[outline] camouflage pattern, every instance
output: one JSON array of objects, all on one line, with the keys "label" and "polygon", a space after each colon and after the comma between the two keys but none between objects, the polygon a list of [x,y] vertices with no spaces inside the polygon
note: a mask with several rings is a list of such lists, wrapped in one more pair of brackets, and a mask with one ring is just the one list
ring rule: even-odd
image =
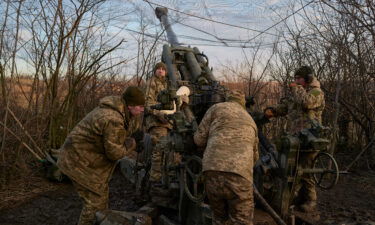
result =
[{"label": "camouflage pattern", "polygon": [[320,82],[314,77],[311,83],[305,88],[303,86],[299,85],[291,87],[291,94],[290,98],[284,99],[278,106],[271,107],[274,111],[276,116],[288,116],[288,125],[287,130],[291,135],[305,128],[310,128],[310,120],[315,120],[321,123],[322,121],[322,113],[325,107],[325,103],[324,94],[320,87]]},{"label": "camouflage pattern", "polygon": [[244,94],[243,94],[240,92],[235,90],[231,90],[226,93],[226,101],[229,102],[236,102],[245,108],[246,108],[246,102]]},{"label": "camouflage pattern", "polygon": [[206,192],[212,212],[212,225],[252,225],[254,208],[253,193],[252,181],[233,173],[214,171],[206,171],[204,173],[205,181],[204,179]]},{"label": "camouflage pattern", "polygon": [[117,96],[109,96],[100,100],[99,106],[92,111],[76,125],[67,137],[62,147],[57,164],[61,171],[73,180],[91,191],[101,195],[108,187],[108,183],[117,161],[125,156],[127,150],[124,144],[125,138],[134,132],[128,128],[136,129],[134,120],[131,121],[129,113],[125,104],[121,97]]},{"label": "camouflage pattern", "polygon": [[225,102],[221,103],[218,103],[210,107],[206,113],[194,135],[194,140],[197,145],[201,147],[205,147],[203,158],[203,171],[207,171],[211,170],[215,171],[230,172],[238,174],[250,181],[253,179],[253,165],[258,158],[258,148],[257,127],[253,119],[247,112],[244,107],[236,102]]},{"label": "camouflage pattern", "polygon": [[167,89],[167,82],[165,78],[160,78],[155,75],[148,80],[146,90],[146,102],[145,106],[147,111],[147,114],[145,118],[145,128],[148,133],[150,133],[153,146],[152,159],[151,164],[150,177],[150,181],[160,181],[161,177],[161,163],[162,151],[158,143],[160,138],[168,134],[168,129],[172,129],[172,124],[167,121],[163,121],[158,118],[164,116],[159,110],[151,109],[150,110],[150,106],[158,104],[157,97],[159,93],[163,90]]},{"label": "camouflage pattern", "polygon": [[84,204],[83,203],[83,208],[80,215],[78,225],[92,225],[95,219],[95,214],[97,211],[104,210],[108,208],[108,203],[109,195],[108,188],[100,195],[97,194],[87,189],[81,185],[73,181],[73,184],[80,197]]},{"label": "camouflage pattern", "polygon": [[[317,194],[315,186],[315,181],[313,177],[313,174],[303,174],[299,183],[296,185],[295,190],[295,195],[298,196],[302,197],[302,202],[309,201],[316,201],[317,199]],[[305,169],[312,168],[314,158],[317,156],[318,152],[314,152],[304,153],[302,152],[299,158],[300,162],[298,163],[301,165],[302,169]]]},{"label": "camouflage pattern", "polygon": [[157,97],[159,93],[163,90],[167,89],[167,82],[165,78],[159,78],[155,76],[153,76],[148,80],[146,88],[146,101],[145,106],[148,113],[147,114],[145,118],[145,127],[146,131],[149,131],[149,129],[155,126],[156,127],[165,127],[170,129],[172,128],[172,124],[168,122],[164,121],[161,121],[158,117],[162,116],[160,110],[150,109],[150,106],[158,104]]},{"label": "camouflage pattern", "polygon": [[[274,109],[275,113],[275,116],[281,116],[288,115],[288,125],[287,130],[289,134],[294,134],[305,128],[311,128],[311,121],[314,120],[322,124],[322,114],[325,104],[324,94],[320,87],[320,82],[313,76],[312,82],[307,84],[306,88],[300,85],[291,88],[291,98],[285,100],[280,104],[275,107],[269,107]],[[317,197],[314,180],[311,174],[304,174],[301,179],[301,183],[297,184],[296,191],[300,191],[300,193],[305,199],[305,201],[316,201]],[[300,164],[304,168],[311,168],[313,160],[316,157],[317,153],[301,153],[300,158]]]},{"label": "camouflage pattern", "polygon": [[76,125],[67,137],[61,149],[57,164],[61,171],[71,179],[79,195],[83,199],[84,205],[81,214],[79,224],[92,224],[94,219],[95,213],[98,210],[106,209],[108,202],[108,184],[117,161],[122,158],[127,154],[127,150],[124,144],[126,137],[131,135],[135,130],[139,128],[139,119],[131,118],[125,103],[121,97],[117,96],[109,96],[100,100],[99,106],[92,111]]},{"label": "camouflage pattern", "polygon": [[152,153],[151,164],[150,177],[150,181],[154,182],[156,181],[160,181],[162,176],[162,147],[158,145],[160,145],[159,141],[161,137],[167,136],[169,130],[165,127],[153,127],[148,131],[151,136],[152,143],[154,147]]}]

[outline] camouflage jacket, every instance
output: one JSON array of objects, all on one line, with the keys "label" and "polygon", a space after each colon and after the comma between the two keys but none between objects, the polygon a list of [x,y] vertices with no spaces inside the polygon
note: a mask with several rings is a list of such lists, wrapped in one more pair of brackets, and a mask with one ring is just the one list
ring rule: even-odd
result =
[{"label": "camouflage jacket", "polygon": [[273,108],[276,115],[274,116],[282,116],[287,115],[288,117],[287,131],[292,134],[298,132],[303,129],[311,127],[311,121],[315,120],[320,123],[322,123],[322,113],[325,106],[324,92],[320,88],[320,83],[315,77],[312,82],[305,88],[303,86],[299,85],[291,88],[291,96],[285,99],[279,104],[270,108]]},{"label": "camouflage jacket", "polygon": [[172,128],[172,125],[168,122],[166,123],[159,120],[158,117],[162,113],[158,110],[152,109],[150,109],[150,106],[158,104],[157,97],[159,93],[163,90],[167,89],[167,83],[166,79],[161,79],[155,76],[153,76],[148,80],[146,88],[146,101],[145,105],[147,113],[145,117],[145,127],[147,132],[151,127],[166,127],[170,129]]},{"label": "camouflage jacket", "polygon": [[230,172],[238,174],[252,182],[253,174],[253,166],[258,157],[258,146],[257,127],[253,119],[241,105],[235,102],[226,102],[222,103],[218,103],[209,108],[194,135],[194,140],[197,145],[201,147],[205,147],[203,158],[203,171],[207,171],[211,170],[216,171]]},{"label": "camouflage jacket", "polygon": [[81,185],[94,192],[100,195],[108,186],[109,180],[116,165],[116,161],[124,157],[128,150],[124,145],[125,138],[131,134],[132,130],[136,129],[136,125],[133,124],[135,120],[131,120],[125,104],[121,97],[117,96],[109,96],[100,100],[99,106],[92,111],[81,120],[73,129],[69,134],[60,150],[61,150],[57,164],[61,171],[73,180]]}]

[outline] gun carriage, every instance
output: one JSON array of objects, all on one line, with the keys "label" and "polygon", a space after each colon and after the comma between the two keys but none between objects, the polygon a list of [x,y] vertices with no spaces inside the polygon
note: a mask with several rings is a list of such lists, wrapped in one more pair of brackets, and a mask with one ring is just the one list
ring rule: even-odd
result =
[{"label": "gun carriage", "polygon": [[[263,114],[260,115],[255,113],[253,116],[257,122],[258,128],[258,135],[260,142],[260,158],[254,167],[254,182],[262,195],[282,219],[286,220],[293,215],[294,206],[299,200],[296,196],[296,186],[301,180],[302,175],[309,174],[313,177],[317,186],[323,189],[330,189],[338,182],[339,176],[339,169],[336,160],[327,151],[330,143],[327,138],[329,135],[329,128],[312,121],[311,128],[306,128],[295,134],[285,134],[275,140],[274,144],[271,144],[262,132],[262,126],[269,121],[264,118]],[[315,157],[311,165],[306,169],[300,161],[300,154],[314,154]],[[305,220],[302,216],[299,220]]]},{"label": "gun carriage", "polygon": [[[168,118],[173,124],[173,128],[166,137],[162,138],[159,142],[163,150],[162,187],[168,194],[164,196],[160,195],[151,197],[148,201],[148,213],[157,211],[157,215],[152,215],[157,224],[207,225],[211,223],[209,206],[205,202],[201,160],[202,154],[193,143],[193,135],[206,110],[215,103],[223,102],[227,90],[215,78],[209,66],[209,58],[196,48],[180,46],[167,18],[167,10],[163,8],[157,8],[155,13],[166,29],[170,44],[163,45],[162,61],[167,65],[169,82],[168,89],[162,92],[158,97],[159,104],[152,107],[156,109],[164,110]],[[269,224],[279,224],[294,223],[292,206],[294,202],[294,187],[304,173],[309,173],[314,175],[317,185],[323,188],[329,188],[336,184],[339,175],[337,164],[333,157],[324,151],[330,142],[323,137],[327,129],[318,125],[302,131],[296,135],[284,135],[274,144],[270,143],[261,131],[265,120],[262,114],[252,115],[259,128],[260,150],[260,158],[254,168],[255,197],[267,213],[255,211],[255,218],[260,213]],[[149,188],[148,176],[151,166],[151,153],[153,148],[149,134],[145,134],[143,138],[143,145],[136,159],[126,158],[120,162],[121,170],[125,176],[135,185],[135,191],[141,195],[147,195]],[[305,151],[314,151],[318,152],[313,166],[309,169],[302,169],[298,163],[298,157]],[[121,224],[115,219],[119,214],[114,215],[107,212],[97,214],[97,224],[106,225]],[[189,104],[181,104],[181,95],[187,95],[189,99]],[[147,224],[138,221],[136,216],[130,216],[135,224]],[[175,160],[176,152],[182,160]],[[144,206],[139,212],[144,213]]]}]

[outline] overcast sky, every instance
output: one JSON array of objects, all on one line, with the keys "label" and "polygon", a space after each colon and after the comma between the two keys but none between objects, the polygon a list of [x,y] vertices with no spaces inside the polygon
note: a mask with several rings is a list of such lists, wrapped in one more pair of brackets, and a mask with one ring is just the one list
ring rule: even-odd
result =
[{"label": "overcast sky", "polygon": [[[295,18],[289,16],[312,0],[301,0],[297,2],[293,0],[249,0],[243,1],[223,0],[109,0],[104,3],[100,21],[107,24],[108,39],[113,39],[113,43],[118,43],[122,38],[127,42],[121,50],[117,52],[118,56],[133,60],[136,56],[137,48],[135,37],[140,30],[140,18],[144,18],[144,23],[148,24],[146,33],[152,36],[161,31],[162,27],[154,12],[155,7],[169,7],[169,19],[180,43],[185,46],[197,47],[207,55],[210,61],[210,65],[216,68],[229,62],[242,62],[245,58],[244,54],[251,55],[254,46],[261,45],[261,54],[266,58],[267,51],[269,52],[273,44],[283,29],[284,23],[290,20],[299,22]],[[21,28],[20,35],[22,40],[26,42],[32,38],[30,30]],[[134,65],[134,60],[125,66],[126,74],[133,73],[129,71]],[[25,60],[19,64],[20,69],[29,67]],[[69,0],[64,8],[69,9]],[[103,29],[99,25],[96,30]],[[28,4],[34,4],[31,0]],[[27,21],[27,15],[23,18]],[[165,38],[162,42],[166,43]]]},{"label": "overcast sky", "polygon": [[[178,37],[180,43],[196,46],[208,56],[212,65],[217,66],[228,61],[241,60],[244,53],[251,51],[251,47],[256,45],[261,42],[263,51],[269,50],[282,29],[283,23],[275,25],[277,23],[307,2],[293,3],[296,1],[284,0],[271,0],[265,1],[261,0],[243,1],[221,0],[151,0],[147,2],[140,0],[130,1],[142,10],[149,21],[157,26],[161,24],[153,13],[154,8],[158,6],[165,6],[170,8],[169,13],[170,22],[173,23],[173,28]],[[130,29],[135,29],[139,28],[136,19],[129,24]],[[149,32],[153,32],[152,27]],[[292,3],[295,4],[292,8]]]}]

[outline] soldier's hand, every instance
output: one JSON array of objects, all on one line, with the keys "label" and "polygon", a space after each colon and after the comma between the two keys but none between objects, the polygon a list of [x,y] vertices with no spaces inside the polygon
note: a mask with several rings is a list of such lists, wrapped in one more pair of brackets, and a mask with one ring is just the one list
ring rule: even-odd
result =
[{"label": "soldier's hand", "polygon": [[125,143],[124,143],[127,150],[128,151],[134,151],[136,148],[136,142],[134,138],[128,137],[126,138],[125,139]]},{"label": "soldier's hand", "polygon": [[289,87],[296,87],[297,85],[297,83],[293,82],[289,84]]},{"label": "soldier's hand", "polygon": [[269,119],[270,118],[275,117],[275,115],[272,109],[270,108],[266,108],[264,112],[265,117]]},{"label": "soldier's hand", "polygon": [[182,104],[183,103],[189,104],[189,97],[185,95],[181,95],[183,96],[180,96]]},{"label": "soldier's hand", "polygon": [[180,95],[182,96],[178,96],[180,97],[179,106],[180,107],[185,104],[189,104],[189,97],[185,95]]}]

